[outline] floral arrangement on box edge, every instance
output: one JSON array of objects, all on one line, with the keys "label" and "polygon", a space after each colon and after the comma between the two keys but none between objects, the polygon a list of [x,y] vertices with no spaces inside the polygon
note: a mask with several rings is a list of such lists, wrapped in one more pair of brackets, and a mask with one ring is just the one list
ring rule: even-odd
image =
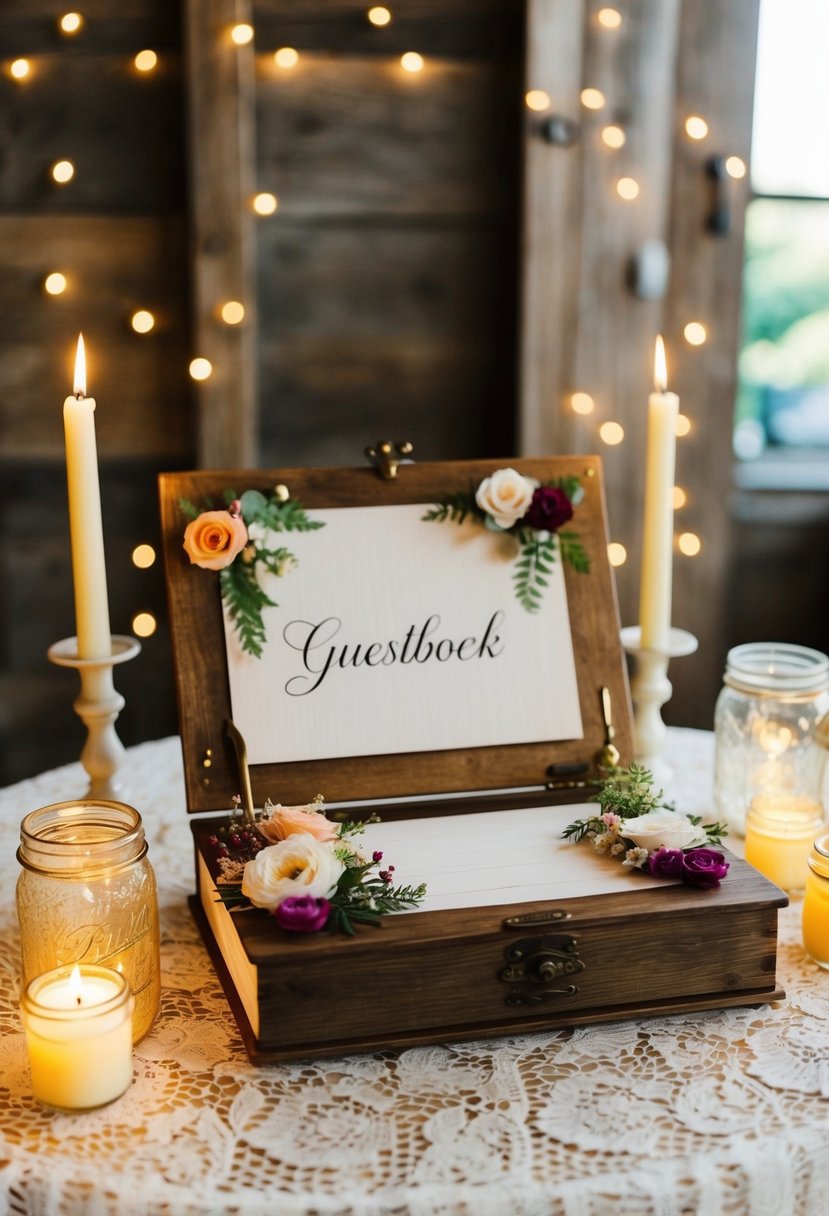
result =
[{"label": "floral arrangement on box edge", "polygon": [[728,873],[729,865],[722,852],[715,850],[728,830],[721,823],[703,824],[701,818],[677,811],[674,805],[666,801],[662,789],[654,793],[652,772],[634,763],[627,769],[621,769],[605,780],[599,792],[592,800],[600,803],[601,813],[588,818],[574,821],[563,832],[563,837],[577,843],[586,838],[591,840],[597,852],[619,858],[623,866],[662,878],[677,878],[690,885],[705,889],[717,888]]},{"label": "floral arrangement on box edge", "polygon": [[493,532],[510,534],[518,541],[519,551],[514,577],[516,597],[527,612],[538,612],[558,548],[563,559],[581,574],[589,572],[590,560],[577,534],[562,527],[573,517],[574,508],[584,499],[584,490],[576,476],[567,476],[542,483],[509,467],[497,470],[471,491],[446,494],[422,517],[425,521],[462,523],[470,516]]},{"label": "floral arrangement on box edge", "polygon": [[[311,804],[289,808],[266,801],[263,815],[252,828],[239,813],[240,798],[236,795],[230,822],[207,839],[213,852],[217,894],[228,908],[256,907],[271,912],[280,928],[293,933],[316,933],[326,929],[353,936],[355,923],[378,925],[385,914],[417,906],[425,896],[427,886],[394,886],[394,865],[378,869],[384,854],[375,850],[369,860],[362,856],[351,841],[365,829],[366,823],[345,822],[337,825],[327,818],[321,794]],[[377,822],[376,815],[365,822]]]},{"label": "floral arrangement on box edge", "polygon": [[286,547],[269,548],[267,534],[289,531],[306,532],[325,527],[324,522],[312,520],[298,501],[290,498],[287,486],[278,483],[269,497],[256,490],[247,490],[239,497],[233,489],[224,491],[225,510],[200,509],[187,498],[179,499],[179,508],[189,521],[185,530],[183,546],[192,564],[206,569],[219,571],[221,596],[242,649],[255,657],[261,657],[266,635],[262,615],[263,608],[279,606],[262,589],[257,570],[260,566],[280,578],[298,568],[297,560]]}]

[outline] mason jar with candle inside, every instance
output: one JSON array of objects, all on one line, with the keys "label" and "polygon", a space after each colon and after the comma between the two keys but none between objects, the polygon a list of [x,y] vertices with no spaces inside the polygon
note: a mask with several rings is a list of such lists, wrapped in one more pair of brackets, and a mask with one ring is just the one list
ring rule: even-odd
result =
[{"label": "mason jar with candle inside", "polygon": [[815,840],[809,857],[802,916],[803,945],[808,955],[822,968],[829,970],[829,834],[824,834]]},{"label": "mason jar with candle inside", "polygon": [[39,975],[70,964],[100,964],[125,976],[134,997],[133,1035],[136,1043],[149,1031],[158,1009],[160,994],[159,931],[156,880],[147,856],[147,847],[141,817],[135,809],[122,803],[92,800],[57,803],[32,812],[21,823],[18,859],[23,867],[17,884],[17,909],[20,926],[24,986]]},{"label": "mason jar with candle inside", "polygon": [[778,815],[788,806],[797,806],[796,819],[804,821],[823,816],[823,780],[826,751],[817,727],[829,709],[829,657],[815,650],[787,643],[749,643],[729,650],[723,686],[715,712],[715,799],[717,815],[737,836],[745,833],[747,812],[756,799],[761,814]]}]

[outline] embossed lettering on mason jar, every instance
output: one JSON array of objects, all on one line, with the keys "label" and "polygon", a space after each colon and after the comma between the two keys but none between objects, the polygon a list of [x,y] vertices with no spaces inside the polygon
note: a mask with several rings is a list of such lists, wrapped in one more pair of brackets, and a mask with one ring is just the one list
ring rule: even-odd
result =
[{"label": "embossed lettering on mason jar", "polygon": [[39,974],[74,962],[98,963],[124,974],[135,996],[134,1035],[136,1042],[147,1033],[157,1012],[160,993],[159,935],[155,876],[149,862],[140,814],[125,804],[102,801],[79,801],[55,804],[33,812],[22,821],[18,858],[23,868],[17,887],[24,985]]}]

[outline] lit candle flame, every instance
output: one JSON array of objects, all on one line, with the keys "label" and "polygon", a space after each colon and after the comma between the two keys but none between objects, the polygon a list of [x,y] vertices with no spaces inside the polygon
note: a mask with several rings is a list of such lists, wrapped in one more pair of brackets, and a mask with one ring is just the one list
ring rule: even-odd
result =
[{"label": "lit candle flame", "polygon": [[74,374],[74,395],[80,399],[86,397],[86,369],[85,348],[82,334],[79,334],[76,355]]},{"label": "lit candle flame", "polygon": [[76,963],[71,972],[68,983],[70,993],[75,1000],[77,1005],[81,1007],[83,994],[83,987],[79,967]]},{"label": "lit candle flame", "polygon": [[654,382],[655,390],[660,393],[666,393],[668,380],[667,375],[666,357],[663,339],[661,335],[657,335],[655,343],[654,370]]}]

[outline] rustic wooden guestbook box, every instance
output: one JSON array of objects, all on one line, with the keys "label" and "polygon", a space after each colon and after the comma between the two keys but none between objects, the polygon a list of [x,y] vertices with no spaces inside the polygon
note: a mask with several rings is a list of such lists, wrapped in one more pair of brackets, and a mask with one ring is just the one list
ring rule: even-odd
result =
[{"label": "rustic wooden guestbook box", "polygon": [[[161,507],[188,807],[193,816],[197,889],[193,909],[250,1055],[261,1062],[519,1032],[562,1025],[765,1002],[783,997],[775,978],[778,910],[785,895],[737,858],[719,890],[701,891],[632,874],[589,848],[562,842],[561,831],[594,789],[609,732],[625,764],[632,754],[629,700],[607,544],[600,461],[593,456],[537,460],[402,465],[392,479],[372,469],[217,471],[161,475]],[[430,883],[424,909],[385,918],[381,927],[359,927],[356,936],[289,934],[260,909],[229,912],[215,897],[212,851],[204,843],[239,790],[252,805],[306,803],[322,791],[328,804],[349,803],[348,818],[379,814],[366,839],[397,864],[397,881]],[[202,507],[221,506],[226,490],[271,492],[278,483],[324,527],[314,532],[278,534],[299,564],[266,588],[278,606],[264,610],[267,643],[261,659],[243,653],[223,616],[217,573],[191,565],[183,549],[182,498]],[[590,557],[589,573],[557,560],[530,613],[515,595],[517,544],[473,521],[423,521],[430,504],[471,489],[506,464],[541,482],[575,476],[584,494],[569,525]]]}]

